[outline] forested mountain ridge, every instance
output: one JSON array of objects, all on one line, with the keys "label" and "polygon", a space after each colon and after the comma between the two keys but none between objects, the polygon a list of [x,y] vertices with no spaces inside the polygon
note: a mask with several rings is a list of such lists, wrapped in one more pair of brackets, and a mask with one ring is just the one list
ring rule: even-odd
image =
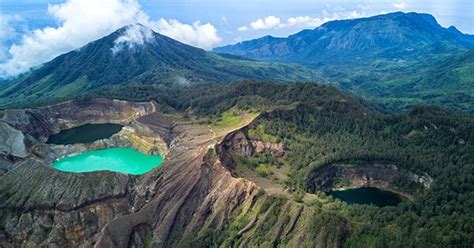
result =
[{"label": "forested mountain ridge", "polygon": [[39,103],[44,104],[65,100],[94,93],[104,87],[116,86],[125,91],[128,85],[153,85],[161,87],[189,86],[204,83],[228,83],[234,80],[251,79],[264,79],[282,82],[303,81],[312,81],[320,78],[315,71],[300,66],[252,61],[236,57],[222,56],[184,44],[160,34],[156,33],[150,29],[139,24],[124,27],[103,38],[92,42],[79,49],[61,55],[40,67],[13,80],[5,82],[0,85],[0,107],[25,106]]},{"label": "forested mountain ridge", "polygon": [[454,27],[445,28],[438,24],[435,18],[429,14],[407,13],[398,12],[365,18],[331,21],[313,30],[305,30],[285,38],[266,37],[214,49],[216,52],[232,54],[262,60],[304,64],[322,73],[325,80],[344,90],[363,96],[367,99],[385,104],[392,109],[400,110],[407,109],[418,104],[434,104],[449,107],[457,111],[474,112],[474,69],[473,58],[474,36],[461,33]]},{"label": "forested mountain ridge", "polygon": [[299,63],[316,66],[320,64],[337,63],[365,63],[364,59],[371,58],[402,59],[414,58],[432,53],[441,53],[446,50],[455,49],[463,50],[474,47],[474,36],[463,34],[454,27],[444,28],[438,24],[435,18],[429,14],[409,13],[396,12],[372,17],[347,20],[330,21],[312,30],[304,30],[298,33],[291,35],[286,38],[277,38],[270,36],[226,46],[215,48],[215,52],[233,54],[256,59]]}]

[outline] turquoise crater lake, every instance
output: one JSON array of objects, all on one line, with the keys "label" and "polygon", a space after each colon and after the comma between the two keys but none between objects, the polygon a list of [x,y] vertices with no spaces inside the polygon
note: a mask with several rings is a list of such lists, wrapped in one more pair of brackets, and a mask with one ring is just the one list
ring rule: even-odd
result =
[{"label": "turquoise crater lake", "polygon": [[161,165],[163,161],[163,157],[155,155],[148,155],[130,148],[111,148],[109,149],[97,150],[85,152],[77,155],[66,157],[57,161],[52,164],[52,167],[60,171],[80,173],[84,172],[101,171],[109,171],[118,172],[126,174],[138,175],[143,174]]}]

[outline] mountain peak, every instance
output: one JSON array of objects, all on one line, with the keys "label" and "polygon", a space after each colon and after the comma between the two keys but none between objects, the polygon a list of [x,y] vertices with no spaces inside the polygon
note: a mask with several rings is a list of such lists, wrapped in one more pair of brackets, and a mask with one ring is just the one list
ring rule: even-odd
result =
[{"label": "mountain peak", "polygon": [[126,26],[116,31],[119,35],[114,41],[114,45],[111,49],[112,53],[115,54],[127,48],[127,49],[132,50],[148,42],[152,42],[154,39],[154,34],[155,34],[153,30],[139,23],[131,24]]},{"label": "mountain peak", "polygon": [[[104,90],[130,89],[128,85],[140,86],[160,85],[160,87],[169,87],[207,83],[227,83],[231,81],[245,79],[263,79],[279,81],[314,81],[316,77],[312,70],[299,66],[279,65],[256,62],[232,56],[222,56],[194,47],[182,43],[166,36],[157,33],[142,24],[132,24],[123,27],[108,35],[90,43],[81,48],[59,56],[16,81],[11,81],[11,87],[5,88],[0,88],[0,106],[22,104],[30,101],[41,102],[47,102],[69,97],[75,97],[92,93],[97,94]],[[44,89],[39,91],[33,89]]]},{"label": "mountain peak", "polygon": [[436,20],[435,17],[430,14],[413,12],[400,12],[395,12],[366,17],[353,19],[335,20],[325,23],[320,27],[327,28],[334,28],[351,26],[365,24],[369,23],[388,22],[395,22],[400,24],[400,27],[404,26],[407,27],[423,23],[424,25],[439,28],[441,27]]},{"label": "mountain peak", "polygon": [[122,35],[129,30],[138,30],[136,29],[142,30],[146,30],[153,31],[152,29],[147,26],[140,23],[132,23],[123,26],[110,34],[111,35],[115,34],[118,35]]}]

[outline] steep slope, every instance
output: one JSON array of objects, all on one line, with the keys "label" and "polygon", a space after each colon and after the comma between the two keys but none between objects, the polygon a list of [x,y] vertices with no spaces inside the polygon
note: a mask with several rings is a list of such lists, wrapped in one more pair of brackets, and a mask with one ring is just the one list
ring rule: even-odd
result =
[{"label": "steep slope", "polygon": [[308,81],[317,79],[317,74],[310,70],[303,67],[251,61],[243,59],[224,57],[184,44],[154,32],[139,24],[122,28],[111,34],[74,51],[61,55],[37,69],[15,80],[0,85],[0,107],[10,106],[29,105],[40,103],[49,103],[62,99],[66,100],[99,91],[104,87],[117,86],[121,90],[126,90],[127,85],[159,85],[168,87],[193,85],[205,82],[222,83],[243,79],[269,79],[277,81]]},{"label": "steep slope", "polygon": [[366,58],[414,58],[429,53],[439,53],[452,49],[464,49],[474,47],[474,37],[463,34],[453,27],[447,29],[440,26],[432,15],[425,14],[397,12],[373,17],[348,20],[340,20],[328,22],[313,30],[305,30],[285,38],[276,38],[269,36],[254,40],[239,43],[214,49],[215,52],[233,54],[258,59],[300,63],[314,65],[329,63],[363,62]]}]

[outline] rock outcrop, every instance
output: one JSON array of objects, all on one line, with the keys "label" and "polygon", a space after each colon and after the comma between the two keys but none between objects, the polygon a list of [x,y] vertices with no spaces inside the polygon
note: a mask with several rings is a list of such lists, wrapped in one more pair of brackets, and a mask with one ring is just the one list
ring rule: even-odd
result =
[{"label": "rock outcrop", "polygon": [[272,154],[277,157],[282,157],[285,153],[285,146],[282,142],[278,143],[274,143],[266,141],[258,140],[250,140],[245,134],[245,128],[231,133],[224,139],[224,144],[223,144],[228,151],[235,154],[239,154],[241,156],[250,156],[255,153],[259,153],[268,152]]},{"label": "rock outcrop", "polygon": [[256,141],[252,141],[252,144],[255,149],[255,152],[258,153],[269,152],[275,156],[277,157],[281,157],[284,156],[285,152],[285,148],[284,144],[280,142],[280,143],[265,142],[263,141],[258,140]]},{"label": "rock outcrop", "polygon": [[[397,181],[406,180],[410,181],[413,183],[419,183],[419,176],[400,169],[395,164],[381,163],[365,163],[343,164],[334,163],[325,165],[313,170],[309,175],[307,179],[307,189],[309,192],[322,191],[328,192],[334,190],[346,189],[350,188],[373,187],[393,192],[406,198],[413,199],[412,192],[406,192],[397,185]],[[421,187],[429,186],[425,184],[420,184]]]},{"label": "rock outcrop", "polygon": [[28,140],[34,139],[45,141],[48,136],[61,130],[78,126],[89,123],[111,123],[126,124],[131,121],[147,114],[154,112],[158,108],[157,104],[153,102],[135,103],[123,101],[106,99],[95,99],[91,100],[78,100],[70,101],[42,108],[26,109],[8,109],[0,111],[0,121],[5,123],[27,135]]},{"label": "rock outcrop", "polygon": [[[0,243],[13,247],[54,245],[59,246],[91,246],[91,238],[107,223],[114,218],[129,212],[129,191],[136,179],[132,176],[109,172],[80,173],[82,174],[60,172],[50,168],[49,163],[62,156],[95,148],[99,149],[109,142],[110,146],[120,145],[127,146],[134,144],[146,150],[152,146],[140,144],[136,138],[131,143],[126,137],[136,137],[146,134],[151,135],[144,143],[151,142],[158,147],[167,147],[162,139],[136,124],[125,132],[108,141],[101,140],[94,144],[82,144],[67,146],[48,145],[44,143],[49,135],[63,129],[91,123],[113,122],[127,124],[144,115],[154,112],[156,108],[155,103],[131,103],[120,101],[99,99],[88,101],[73,101],[38,109],[12,109],[1,111],[0,132],[4,138],[0,144],[0,149],[4,155],[0,160],[0,222]],[[160,152],[167,152],[165,148]]]},{"label": "rock outcrop", "polygon": [[13,128],[6,123],[0,122],[0,140],[3,140],[0,143],[0,155],[10,155],[23,158],[28,155],[26,147],[24,141],[25,138],[22,132]]}]

